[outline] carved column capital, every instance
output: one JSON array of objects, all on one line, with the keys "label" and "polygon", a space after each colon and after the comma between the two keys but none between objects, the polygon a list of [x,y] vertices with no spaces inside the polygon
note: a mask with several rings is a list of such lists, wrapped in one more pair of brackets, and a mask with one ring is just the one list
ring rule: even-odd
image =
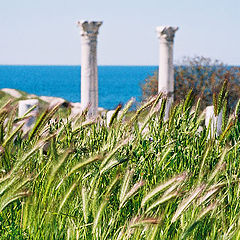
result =
[{"label": "carved column capital", "polygon": [[80,28],[81,32],[81,36],[86,37],[92,38],[96,38],[98,34],[99,27],[102,25],[102,21],[89,21],[81,20],[80,22],[79,20],[77,24]]},{"label": "carved column capital", "polygon": [[164,40],[169,42],[173,42],[175,34],[175,32],[179,29],[178,27],[164,26],[160,26],[156,28],[157,33],[160,40]]}]

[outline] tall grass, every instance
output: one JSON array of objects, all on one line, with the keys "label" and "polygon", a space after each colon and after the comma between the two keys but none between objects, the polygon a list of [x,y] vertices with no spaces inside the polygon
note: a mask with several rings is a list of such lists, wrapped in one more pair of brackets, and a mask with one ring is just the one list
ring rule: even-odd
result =
[{"label": "tall grass", "polygon": [[[164,120],[164,108],[166,99],[161,96],[152,99],[137,110],[134,116],[127,118],[132,99],[125,107],[121,114],[119,105],[108,127],[104,117],[85,121],[85,113],[73,119],[62,119],[59,115],[57,106],[42,113],[29,133],[25,135],[18,122],[14,106],[10,103],[4,105],[0,110],[0,229],[1,239],[145,239],[240,239],[240,207],[239,203],[240,183],[239,157],[240,153],[240,125],[237,108],[233,117],[226,116],[226,123],[222,135],[209,139],[209,133],[204,124],[200,109],[201,99],[194,106],[191,91],[183,102],[172,107],[169,120]],[[219,113],[224,104],[218,101]],[[223,93],[219,96],[225,101]],[[201,125],[203,130],[199,131]]]}]

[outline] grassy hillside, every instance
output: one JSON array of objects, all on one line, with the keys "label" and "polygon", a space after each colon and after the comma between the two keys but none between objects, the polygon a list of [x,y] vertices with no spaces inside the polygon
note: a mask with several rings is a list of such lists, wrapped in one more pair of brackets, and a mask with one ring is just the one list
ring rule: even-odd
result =
[{"label": "grassy hillside", "polygon": [[[184,101],[173,107],[169,120],[164,121],[163,116],[166,99],[157,96],[141,107],[130,117],[124,118],[133,102],[128,103],[117,118],[117,112],[113,116],[108,128],[104,117],[88,120],[84,114],[73,119],[62,119],[58,113],[58,106],[42,112],[32,130],[27,135],[22,132],[21,119],[16,118],[16,105],[11,103],[2,106],[0,110],[0,229],[1,239],[133,239],[240,239],[240,208],[239,204],[240,184],[240,145],[239,103],[232,117],[224,116],[222,135],[209,139],[210,126],[205,127],[200,109],[201,100],[198,100],[196,106],[192,106],[192,98],[191,91]],[[224,106],[223,92],[217,98],[218,110]]]}]

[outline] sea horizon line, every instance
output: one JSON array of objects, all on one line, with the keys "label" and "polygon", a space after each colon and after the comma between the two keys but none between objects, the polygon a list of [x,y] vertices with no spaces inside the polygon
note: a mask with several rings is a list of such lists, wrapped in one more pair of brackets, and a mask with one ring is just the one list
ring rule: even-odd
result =
[{"label": "sea horizon line", "polygon": [[[67,66],[72,67],[70,66],[75,67],[81,67],[81,64],[78,65],[74,64],[73,65],[69,64],[64,65],[62,64],[0,64],[0,66],[48,66],[63,67]],[[98,65],[98,67],[116,67],[120,66],[129,67],[127,66],[132,67],[144,67],[142,66],[151,67],[158,67],[158,65],[133,65],[135,64],[131,65],[122,65],[124,64],[114,65],[116,64],[112,65],[108,64],[104,65],[100,64],[102,65]]]}]

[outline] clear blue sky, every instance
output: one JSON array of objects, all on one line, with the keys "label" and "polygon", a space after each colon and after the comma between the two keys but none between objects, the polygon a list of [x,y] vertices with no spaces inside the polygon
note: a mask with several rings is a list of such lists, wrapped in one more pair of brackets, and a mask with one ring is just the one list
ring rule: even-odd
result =
[{"label": "clear blue sky", "polygon": [[234,0],[120,0],[13,0],[1,0],[0,5],[0,64],[45,64],[68,65],[81,65],[81,47],[79,30],[76,26],[76,22],[81,19],[90,20],[102,20],[103,24],[100,29],[98,40],[98,64],[103,65],[158,65],[158,40],[155,30],[156,26],[163,25],[180,26],[175,38],[174,57],[176,62],[180,61],[183,56],[201,55],[222,61],[228,64],[240,65],[240,0]]}]

